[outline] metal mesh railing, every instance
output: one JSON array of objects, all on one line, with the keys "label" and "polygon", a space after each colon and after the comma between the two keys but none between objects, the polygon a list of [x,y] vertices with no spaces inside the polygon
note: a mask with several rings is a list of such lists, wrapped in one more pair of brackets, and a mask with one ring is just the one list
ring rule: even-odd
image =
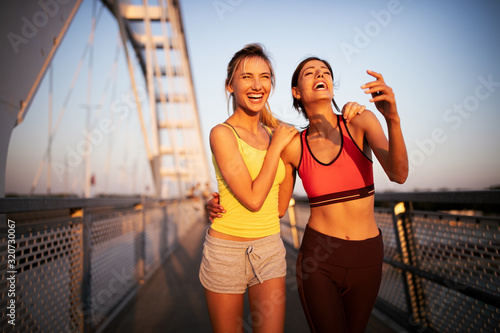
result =
[{"label": "metal mesh railing", "polygon": [[151,200],[142,202],[138,199],[100,199],[96,200],[70,199],[0,199],[0,214],[4,213],[5,222],[0,229],[0,245],[2,264],[0,268],[0,290],[2,302],[0,306],[0,332],[92,332],[104,327],[119,311],[135,293],[141,282],[148,279],[159,267],[164,259],[175,247],[179,238],[186,234],[193,224],[204,220],[203,202],[194,200],[161,201]]},{"label": "metal mesh railing", "polygon": [[418,241],[416,245],[418,260],[420,268],[443,277],[453,276],[460,281],[467,281],[467,285],[478,289],[484,292],[500,294],[500,281],[499,258],[500,250],[499,227],[498,220],[479,217],[458,216],[445,214],[423,213],[414,212],[412,216],[415,236]]},{"label": "metal mesh railing", "polygon": [[[416,249],[418,268],[433,275],[436,278],[423,279],[422,283],[425,295],[430,295],[426,299],[426,318],[430,326],[437,331],[442,332],[468,331],[473,331],[475,326],[477,332],[494,332],[499,329],[500,321],[500,309],[491,296],[500,296],[500,223],[498,219],[430,213],[413,212],[411,216],[416,244]],[[433,280],[440,282],[436,284]]]},{"label": "metal mesh railing", "polygon": [[[82,282],[83,273],[82,268],[82,232],[83,226],[80,218],[66,218],[55,215],[53,219],[49,219],[45,216],[20,216],[15,225],[15,261],[13,266],[8,265],[8,233],[3,231],[1,235],[1,251],[2,255],[1,280],[1,308],[0,331],[5,332],[14,329],[20,332],[52,332],[75,331],[81,330],[83,326],[81,311],[81,293],[79,289]],[[7,308],[12,301],[15,306],[14,311]],[[15,327],[8,322],[15,317]],[[28,218],[31,222],[24,220]]]},{"label": "metal mesh railing", "polygon": [[140,261],[141,255],[140,250],[142,243],[139,238],[143,231],[142,226],[142,214],[138,211],[122,211],[115,214],[111,213],[93,215],[89,218],[91,231],[90,276],[90,314],[91,326],[96,327],[101,323],[116,305],[132,292],[140,276]]},{"label": "metal mesh railing", "polygon": [[[383,265],[383,272],[380,290],[379,293],[379,299],[382,300],[391,305],[402,313],[408,313],[408,306],[405,291],[406,286],[401,271],[389,264],[385,263]],[[378,227],[382,231],[384,246],[384,257],[400,261],[401,255],[398,249],[397,240],[397,235],[394,229],[392,210],[379,208],[375,210],[375,217]]]},{"label": "metal mesh railing", "polygon": [[[392,201],[393,208],[375,208],[376,223],[382,232],[384,243],[384,254],[383,275],[379,295],[376,306],[411,331],[418,332],[500,332],[500,216],[490,217],[481,216],[481,212],[474,216],[427,211],[412,210],[412,201],[434,203],[461,204],[465,210],[469,206],[477,206],[499,207],[500,203],[498,192],[452,194],[441,193],[435,194],[402,194],[407,203]],[[308,216],[304,214],[293,223],[289,223],[291,215],[287,213],[282,220],[282,237],[289,243],[300,242]],[[307,203],[303,202],[290,209],[305,212]],[[293,224],[296,224],[298,239],[293,240]]]},{"label": "metal mesh railing", "polygon": [[165,235],[166,223],[164,223],[167,218],[164,206],[149,209],[145,213],[145,220],[144,224],[145,228],[144,232],[145,236],[145,256],[144,260],[146,276],[147,280],[153,272],[155,272],[160,265],[164,256],[163,255],[167,247]]}]

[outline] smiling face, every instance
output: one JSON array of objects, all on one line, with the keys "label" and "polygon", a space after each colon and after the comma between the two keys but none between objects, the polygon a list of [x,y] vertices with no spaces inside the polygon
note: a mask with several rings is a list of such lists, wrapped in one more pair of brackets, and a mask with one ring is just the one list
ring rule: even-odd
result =
[{"label": "smiling face", "polygon": [[305,63],[298,73],[297,77],[296,86],[291,87],[294,98],[299,99],[306,108],[309,103],[316,103],[324,100],[330,103],[334,95],[333,92],[333,78],[332,73],[328,66],[323,61],[317,60],[312,60]]},{"label": "smiling face", "polygon": [[233,96],[236,106],[235,111],[239,109],[248,112],[248,111],[258,113],[263,109],[268,99],[272,86],[272,76],[271,71],[267,63],[261,57],[251,57],[240,62],[231,80],[226,86],[227,91]]}]

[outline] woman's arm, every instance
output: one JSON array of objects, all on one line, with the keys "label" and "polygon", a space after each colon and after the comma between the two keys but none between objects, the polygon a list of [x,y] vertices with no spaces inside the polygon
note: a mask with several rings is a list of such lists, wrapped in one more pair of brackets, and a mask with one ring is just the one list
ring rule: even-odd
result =
[{"label": "woman's arm", "polygon": [[280,184],[279,191],[279,205],[278,209],[280,218],[284,216],[289,206],[289,203],[292,196],[295,184],[296,178],[296,168],[300,160],[300,147],[300,133],[297,133],[288,145],[286,146],[281,155],[281,159],[282,159],[285,165],[285,177],[284,181]]},{"label": "woman's arm", "polygon": [[400,124],[400,118],[398,113],[394,94],[392,88],[386,85],[384,80],[381,74],[371,71],[366,71],[377,79],[360,87],[367,93],[372,94],[371,102],[374,102],[376,107],[382,114],[387,122],[388,134],[387,140],[379,121],[372,112],[364,112],[362,117],[357,117],[354,119],[363,118],[366,120],[359,123],[362,127],[367,141],[388,176],[390,180],[401,184],[406,181],[408,174],[408,161],[407,152]]},{"label": "woman's arm", "polygon": [[284,181],[280,184],[279,191],[279,205],[278,209],[280,218],[284,216],[289,206],[289,203],[293,193],[296,178],[296,174],[295,170],[291,164],[285,164],[285,177]]},{"label": "woman's arm", "polygon": [[270,145],[268,149],[259,175],[253,181],[247,167],[238,149],[238,145],[233,132],[230,128],[222,125],[218,125],[211,130],[210,137],[210,142],[211,148],[216,160],[223,178],[238,200],[247,208],[252,211],[259,211],[263,204],[272,186],[277,170],[281,152],[297,131],[292,127],[278,126],[275,131]]},{"label": "woman's arm", "polygon": [[[284,181],[280,184],[279,191],[279,216],[280,218],[284,216],[289,206],[289,203],[292,196],[296,178],[296,174],[295,170],[291,164],[285,164],[285,177]],[[220,218],[225,212],[223,206],[219,204],[219,194],[215,192],[211,195],[214,196],[207,202],[206,208],[209,214],[209,219],[212,223],[215,218]]]}]

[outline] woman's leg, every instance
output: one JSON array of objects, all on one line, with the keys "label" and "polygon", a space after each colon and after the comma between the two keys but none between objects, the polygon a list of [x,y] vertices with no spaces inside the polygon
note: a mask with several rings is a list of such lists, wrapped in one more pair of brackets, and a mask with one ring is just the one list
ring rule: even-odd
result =
[{"label": "woman's leg", "polygon": [[243,333],[243,304],[244,294],[228,294],[216,293],[205,289],[205,295],[208,309],[214,333],[231,333],[235,332],[239,333]]},{"label": "woman's leg", "polygon": [[251,314],[253,331],[254,333],[265,332],[284,332],[284,327],[286,299],[285,277],[280,278],[273,278],[249,287],[249,299]]},{"label": "woman's leg", "polygon": [[370,316],[378,295],[382,274],[382,264],[376,266],[361,268],[349,268],[346,279],[350,286],[343,296],[344,308],[345,308],[347,325],[350,333],[364,332],[369,320]]},{"label": "woman's leg", "polygon": [[304,312],[310,328],[311,332],[316,333],[331,332],[342,333],[347,332],[347,326],[342,298],[342,292],[340,285],[345,277],[345,269],[333,266],[329,267],[329,271],[322,268],[319,262],[314,260],[314,258],[303,253],[299,252],[296,271],[298,290]]}]

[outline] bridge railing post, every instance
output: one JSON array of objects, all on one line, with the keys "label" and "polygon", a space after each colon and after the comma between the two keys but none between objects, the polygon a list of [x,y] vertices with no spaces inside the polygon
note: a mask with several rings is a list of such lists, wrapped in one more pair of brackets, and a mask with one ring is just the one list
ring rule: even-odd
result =
[{"label": "bridge railing post", "polygon": [[146,258],[146,229],[145,212],[145,208],[142,203],[134,205],[134,210],[139,212],[140,220],[137,226],[138,228],[136,236],[136,252],[138,255],[136,265],[137,277],[139,284],[144,284],[146,272],[146,266],[145,262]]},{"label": "bridge railing post", "polygon": [[83,251],[82,284],[82,304],[83,326],[83,333],[88,333],[92,332],[91,301],[91,249],[92,245],[91,236],[91,216],[90,211],[87,207],[83,209],[77,210],[71,215],[81,214],[83,226],[82,230],[83,236]]},{"label": "bridge railing post", "polygon": [[[401,258],[402,264],[412,267],[418,267],[417,253],[411,218],[412,206],[411,202],[402,202],[396,203],[392,202],[392,211],[393,221],[396,238],[396,242]],[[427,327],[428,323],[426,315],[425,294],[422,286],[421,279],[418,275],[406,270],[403,274],[403,284],[405,288],[405,295],[410,315],[409,322],[414,329]]]}]

